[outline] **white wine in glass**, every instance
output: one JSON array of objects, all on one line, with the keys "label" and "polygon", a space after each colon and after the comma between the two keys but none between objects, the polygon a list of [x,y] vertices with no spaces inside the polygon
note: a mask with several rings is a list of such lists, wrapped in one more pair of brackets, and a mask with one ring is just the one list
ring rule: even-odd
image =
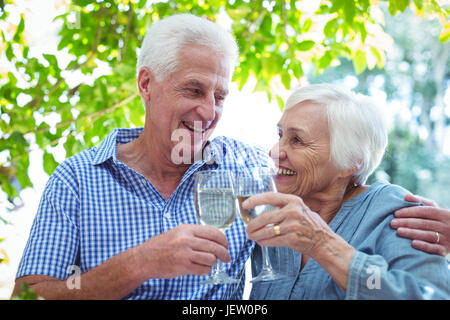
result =
[{"label": "white wine in glass", "polygon": [[[247,224],[253,219],[265,212],[273,210],[275,208],[269,205],[259,205],[252,209],[243,209],[242,204],[245,200],[254,195],[267,192],[277,192],[274,177],[275,171],[270,168],[253,168],[246,172],[240,172],[236,179],[236,190],[239,207],[240,215],[245,224]],[[286,278],[286,276],[275,272],[270,262],[267,247],[262,247],[262,255],[263,265],[260,274],[253,278],[250,282],[267,281]]]},{"label": "white wine in glass", "polygon": [[[236,213],[236,197],[235,197],[232,173],[226,170],[211,170],[207,171],[200,171],[195,174],[194,178],[195,184],[194,188],[196,211],[197,219],[202,225],[206,225],[214,227],[224,233],[234,222]],[[224,266],[222,262],[218,260],[211,277],[202,283],[207,284],[240,283],[240,281],[231,277],[226,274]]]}]

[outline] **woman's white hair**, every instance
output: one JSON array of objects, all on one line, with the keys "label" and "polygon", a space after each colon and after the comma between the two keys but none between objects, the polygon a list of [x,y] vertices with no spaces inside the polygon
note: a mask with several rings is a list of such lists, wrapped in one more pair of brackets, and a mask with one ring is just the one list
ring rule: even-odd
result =
[{"label": "woman's white hair", "polygon": [[330,137],[330,156],[336,167],[341,170],[358,169],[353,175],[352,182],[359,185],[364,184],[369,176],[377,167],[381,161],[387,144],[387,128],[384,114],[381,108],[376,105],[372,98],[361,94],[357,94],[340,86],[328,84],[315,84],[300,88],[291,94],[286,103],[285,110],[295,106],[304,101],[310,102],[325,106],[327,114]]},{"label": "woman's white hair", "polygon": [[137,75],[142,67],[147,67],[153,74],[157,81],[161,81],[177,70],[178,64],[178,51],[187,45],[195,45],[204,46],[219,54],[223,55],[230,63],[232,71],[237,61],[238,53],[238,47],[234,38],[229,32],[216,23],[190,14],[176,14],[153,23],[145,36],[138,56],[137,65]]}]

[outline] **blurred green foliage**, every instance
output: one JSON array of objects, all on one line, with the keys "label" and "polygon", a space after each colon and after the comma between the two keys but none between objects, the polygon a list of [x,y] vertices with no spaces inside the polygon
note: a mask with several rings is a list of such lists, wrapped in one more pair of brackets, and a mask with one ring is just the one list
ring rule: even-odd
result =
[{"label": "blurred green foliage", "polygon": [[[305,74],[305,65],[312,65],[316,76],[338,63],[343,58],[348,59],[355,75],[361,75],[368,70],[382,69],[386,62],[386,43],[390,38],[383,28],[384,20],[403,12],[409,7],[417,16],[435,17],[440,23],[440,32],[434,37],[444,42],[449,38],[448,7],[440,6],[436,0],[399,0],[382,1],[360,0],[289,1],[207,0],[194,1],[188,0],[158,2],[138,0],[73,0],[69,6],[64,2],[58,2],[64,9],[62,14],[55,18],[54,23],[60,26],[58,52],[71,56],[70,61],[64,63],[56,53],[45,53],[41,56],[33,56],[26,35],[28,12],[22,12],[18,21],[11,21],[10,10],[21,10],[10,0],[0,2],[0,118],[0,155],[4,160],[0,165],[0,185],[10,200],[18,197],[19,190],[33,185],[28,175],[30,149],[37,147],[43,151],[44,169],[50,175],[58,164],[54,156],[55,147],[62,144],[68,157],[102,140],[113,128],[143,126],[144,111],[136,89],[135,77],[136,54],[146,30],[154,21],[175,13],[188,12],[214,20],[226,14],[230,19],[230,27],[240,47],[240,58],[233,77],[241,89],[252,75],[257,81],[254,89],[266,92],[270,100],[275,97],[282,109],[282,100],[275,89],[281,85],[287,90]],[[108,69],[109,73],[96,77],[93,81],[83,80],[73,84],[74,75],[93,76],[99,67]],[[383,4],[387,5],[389,13],[385,15],[379,7]],[[47,119],[58,119],[55,123]]]}]

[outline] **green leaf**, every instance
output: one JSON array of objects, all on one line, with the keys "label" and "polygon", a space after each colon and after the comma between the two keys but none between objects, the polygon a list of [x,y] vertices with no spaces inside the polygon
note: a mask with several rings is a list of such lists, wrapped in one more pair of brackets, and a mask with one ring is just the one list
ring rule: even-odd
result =
[{"label": "green leaf", "polygon": [[312,49],[314,47],[315,43],[314,41],[310,40],[306,40],[297,44],[296,48],[301,51],[308,51]]},{"label": "green leaf", "polygon": [[29,145],[25,138],[24,138],[23,134],[17,131],[15,131],[11,134],[10,139],[11,139],[16,142],[20,145],[24,146],[25,147]]},{"label": "green leaf", "polygon": [[365,52],[360,49],[357,49],[355,53],[353,63],[356,75],[357,74],[359,74],[363,72],[367,65]]},{"label": "green leaf", "polygon": [[334,18],[327,22],[324,28],[324,35],[328,38],[335,38],[337,31],[339,27],[338,19],[336,18]]},{"label": "green leaf", "polygon": [[283,112],[284,108],[284,102],[282,98],[278,95],[276,95],[276,99],[281,112]]},{"label": "green leaf", "polygon": [[281,74],[281,80],[285,88],[289,90],[291,87],[291,76],[287,70],[285,69],[284,69]]},{"label": "green leaf", "polygon": [[16,29],[13,39],[13,41],[17,43],[20,42],[21,42],[22,34],[24,30],[25,25],[24,16],[22,13],[21,16],[19,24]]},{"label": "green leaf", "polygon": [[7,43],[6,46],[5,53],[8,60],[11,61],[13,60],[14,56],[12,45]]},{"label": "green leaf", "polygon": [[443,42],[447,42],[450,38],[450,22],[448,22],[440,32],[439,41],[443,43]]},{"label": "green leaf", "polygon": [[17,190],[15,188],[11,183],[7,177],[7,176],[1,173],[0,174],[0,182],[1,188],[10,198],[14,198],[18,196]]},{"label": "green leaf", "polygon": [[317,71],[321,71],[327,68],[331,63],[333,59],[333,57],[330,52],[327,51],[319,60],[318,64],[319,70]]},{"label": "green leaf", "polygon": [[20,290],[18,296],[14,296],[10,299],[15,300],[34,300],[41,299],[34,290],[30,288],[27,282],[23,282],[20,288]]},{"label": "green leaf", "polygon": [[252,10],[251,6],[242,6],[240,7],[235,9],[229,8],[226,9],[226,11],[229,17],[234,20],[237,21],[238,21],[247,17]]},{"label": "green leaf", "polygon": [[402,12],[408,7],[410,0],[389,0],[389,4],[388,9],[390,13],[390,14],[394,16],[398,11]]},{"label": "green leaf", "polygon": [[354,1],[350,1],[346,0],[344,6],[344,19],[347,24],[351,26],[353,23],[355,15],[356,8],[355,7],[355,3]]},{"label": "green leaf", "polygon": [[377,66],[381,69],[383,66],[383,59],[382,55],[377,48],[372,46],[373,47],[370,47],[371,52],[376,59],[377,61]]},{"label": "green leaf", "polygon": [[309,17],[304,23],[302,28],[302,32],[307,33],[310,29],[312,25],[312,21]]},{"label": "green leaf", "polygon": [[413,1],[415,5],[418,10],[422,10],[423,8],[423,1],[425,0],[415,0]]},{"label": "green leaf", "polygon": [[43,156],[43,163],[44,171],[50,176],[59,164],[54,158],[54,157],[51,153],[45,152]]},{"label": "green leaf", "polygon": [[50,66],[57,68],[58,68],[58,63],[56,58],[55,55],[49,54],[43,54],[43,57],[49,62]]},{"label": "green leaf", "polygon": [[263,21],[261,25],[261,29],[264,35],[270,36],[272,31],[272,18],[270,14],[266,14],[264,17]]}]

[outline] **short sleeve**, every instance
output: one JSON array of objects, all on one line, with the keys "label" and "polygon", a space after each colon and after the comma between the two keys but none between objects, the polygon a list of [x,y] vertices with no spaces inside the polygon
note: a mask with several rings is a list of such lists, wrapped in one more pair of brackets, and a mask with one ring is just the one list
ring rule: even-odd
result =
[{"label": "short sleeve", "polygon": [[79,245],[79,230],[77,226],[77,213],[79,209],[79,199],[72,186],[61,178],[62,176],[55,172],[50,178],[45,188],[34,220],[31,228],[30,233],[17,273],[16,278],[27,275],[46,275],[62,279],[66,279],[71,273],[72,267],[76,262]]}]

